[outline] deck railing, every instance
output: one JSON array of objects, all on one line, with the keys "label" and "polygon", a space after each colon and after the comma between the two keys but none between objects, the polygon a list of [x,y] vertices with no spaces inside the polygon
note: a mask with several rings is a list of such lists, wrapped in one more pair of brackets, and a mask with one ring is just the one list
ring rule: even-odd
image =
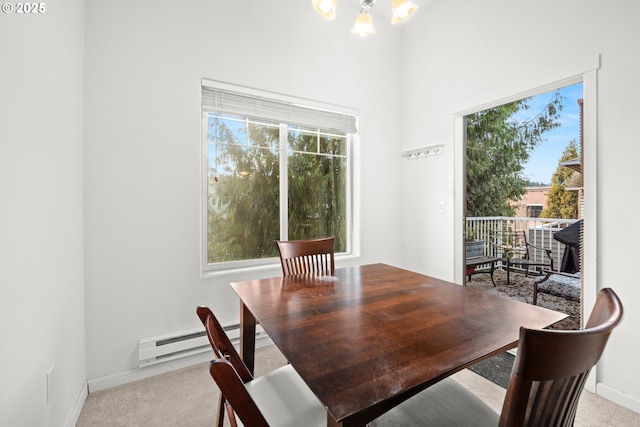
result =
[{"label": "deck railing", "polygon": [[[489,242],[491,242],[492,234],[498,231],[524,231],[530,244],[542,248],[551,250],[554,263],[554,269],[559,270],[563,254],[564,254],[565,245],[552,238],[556,231],[557,232],[578,221],[578,219],[561,219],[539,218],[515,217],[468,217],[466,220],[466,240],[482,240],[485,242],[483,255],[493,255]],[[543,250],[536,250],[530,253],[531,260],[542,261],[545,256]]]}]

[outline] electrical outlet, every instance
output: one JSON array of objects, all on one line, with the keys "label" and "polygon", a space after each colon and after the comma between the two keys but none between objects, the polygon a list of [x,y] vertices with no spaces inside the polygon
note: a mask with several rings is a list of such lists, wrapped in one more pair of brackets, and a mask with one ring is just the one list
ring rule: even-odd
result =
[{"label": "electrical outlet", "polygon": [[438,212],[440,213],[444,213],[445,208],[444,204],[445,203],[441,201],[440,203],[439,201],[438,208]]},{"label": "electrical outlet", "polygon": [[55,388],[55,365],[52,365],[46,375],[46,385],[47,389],[46,396],[46,403],[48,404],[52,401]]}]

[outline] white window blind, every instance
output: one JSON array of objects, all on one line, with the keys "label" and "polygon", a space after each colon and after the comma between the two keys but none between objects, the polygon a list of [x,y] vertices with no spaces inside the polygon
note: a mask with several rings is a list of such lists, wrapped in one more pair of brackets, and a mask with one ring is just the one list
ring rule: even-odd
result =
[{"label": "white window blind", "polygon": [[224,113],[259,119],[275,121],[303,127],[317,128],[326,130],[330,130],[353,134],[357,133],[356,116],[352,114],[307,106],[292,102],[236,92],[224,89],[202,86],[202,109],[206,112]]}]

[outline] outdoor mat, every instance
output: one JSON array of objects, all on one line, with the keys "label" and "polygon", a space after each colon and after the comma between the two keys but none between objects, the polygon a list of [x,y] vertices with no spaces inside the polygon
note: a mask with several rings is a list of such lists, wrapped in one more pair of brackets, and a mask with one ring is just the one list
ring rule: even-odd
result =
[{"label": "outdoor mat", "polygon": [[502,387],[506,389],[508,385],[515,357],[515,356],[510,353],[506,352],[490,358],[477,363],[469,367],[468,369]]}]

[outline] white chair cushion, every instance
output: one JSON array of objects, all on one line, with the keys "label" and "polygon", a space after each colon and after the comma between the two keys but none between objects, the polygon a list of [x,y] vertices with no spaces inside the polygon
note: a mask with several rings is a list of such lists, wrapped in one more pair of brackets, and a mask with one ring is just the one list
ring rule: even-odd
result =
[{"label": "white chair cushion", "polygon": [[286,365],[278,369],[255,379],[245,385],[247,390],[271,427],[327,426],[327,411],[291,365]]}]

